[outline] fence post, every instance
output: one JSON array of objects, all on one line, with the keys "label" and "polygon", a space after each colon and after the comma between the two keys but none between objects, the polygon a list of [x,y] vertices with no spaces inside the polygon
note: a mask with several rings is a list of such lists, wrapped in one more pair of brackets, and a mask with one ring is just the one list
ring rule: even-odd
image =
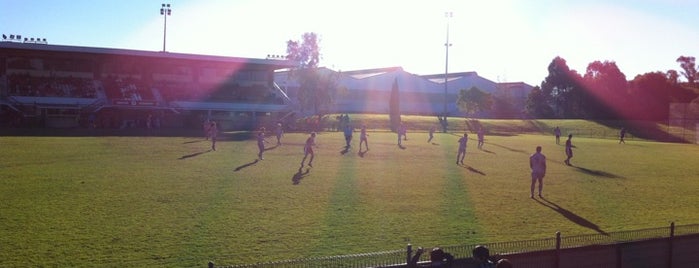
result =
[{"label": "fence post", "polygon": [[407,244],[406,253],[406,264],[409,265],[410,265],[412,252],[412,246],[411,244]]},{"label": "fence post", "polygon": [[555,267],[558,268],[560,267],[560,258],[561,240],[561,235],[560,231],[557,231],[556,234],[556,243],[555,262]]},{"label": "fence post", "polygon": [[672,268],[673,262],[673,250],[675,227],[675,223],[673,222],[671,222],[670,229],[669,245],[668,256],[668,268]]}]

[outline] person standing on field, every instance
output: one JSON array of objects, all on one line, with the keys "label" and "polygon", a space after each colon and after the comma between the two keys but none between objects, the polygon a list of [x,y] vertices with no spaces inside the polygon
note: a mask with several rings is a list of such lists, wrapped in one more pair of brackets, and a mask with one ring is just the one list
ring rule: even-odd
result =
[{"label": "person standing on field", "polygon": [[217,124],[215,121],[211,121],[210,124],[209,128],[208,126],[207,140],[209,136],[210,137],[212,142],[211,149],[214,151],[216,151],[216,145],[218,130]]},{"label": "person standing on field", "polygon": [[431,126],[429,129],[429,137],[427,142],[430,143],[432,141],[434,134],[435,130],[436,130],[435,126]]},{"label": "person standing on field", "polygon": [[477,133],[478,141],[478,146],[477,144],[478,149],[482,149],[484,142],[484,131],[483,127],[480,127]]},{"label": "person standing on field", "polygon": [[283,135],[283,128],[281,123],[277,123],[276,130],[275,128],[275,133],[277,141],[277,146],[280,146],[281,144],[281,139]]},{"label": "person standing on field", "polygon": [[304,157],[301,163],[301,166],[303,166],[308,155],[310,155],[311,156],[308,164],[309,167],[313,167],[312,162],[314,158],[314,154],[313,147],[316,146],[315,141],[316,133],[312,132],[310,136],[306,141],[306,142],[304,146]]},{"label": "person standing on field", "polygon": [[560,144],[560,140],[561,132],[560,128],[557,125],[554,130],[554,132],[556,140],[556,144]]},{"label": "person standing on field", "polygon": [[257,143],[259,152],[258,153],[258,158],[259,160],[263,160],[263,154],[265,150],[265,146],[264,144],[268,142],[265,139],[265,129],[263,126],[258,133],[257,136]]},{"label": "person standing on field", "polygon": [[573,156],[572,145],[572,140],[571,142],[572,137],[572,134],[569,134],[565,146],[565,150],[567,157],[567,158],[564,162],[571,167],[570,160]]},{"label": "person standing on field", "polygon": [[359,149],[361,152],[362,143],[364,143],[367,151],[369,150],[368,145],[368,141],[367,137],[368,135],[366,132],[366,125],[362,125],[362,127],[360,133],[360,140]]},{"label": "person standing on field", "polygon": [[466,149],[467,145],[468,137],[467,133],[464,133],[464,136],[458,140],[459,145],[456,162],[457,166],[459,164],[463,165],[464,164],[463,161],[465,157],[466,153]]},{"label": "person standing on field", "polygon": [[538,196],[542,198],[543,181],[546,171],[546,157],[541,153],[542,149],[541,145],[536,147],[536,152],[530,156],[531,180],[530,194],[530,198],[534,198],[534,192],[536,183],[538,182]]},{"label": "person standing on field", "polygon": [[625,128],[621,128],[620,133],[620,137],[619,144],[624,143],[625,145],[625,141],[624,139],[626,134],[626,130]]}]

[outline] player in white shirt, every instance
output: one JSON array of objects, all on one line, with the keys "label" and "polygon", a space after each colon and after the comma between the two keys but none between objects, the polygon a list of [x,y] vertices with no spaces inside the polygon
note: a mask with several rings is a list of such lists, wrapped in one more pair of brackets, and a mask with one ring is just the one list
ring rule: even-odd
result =
[{"label": "player in white shirt", "polygon": [[546,157],[541,153],[542,147],[537,145],[536,152],[530,156],[531,180],[530,194],[530,198],[534,198],[535,185],[538,181],[539,186],[538,189],[538,196],[542,198],[543,181],[546,171]]},{"label": "player in white shirt", "polygon": [[459,164],[464,164],[463,161],[465,157],[466,153],[466,149],[467,145],[468,137],[467,133],[464,133],[464,136],[458,140],[459,145],[456,162],[457,166]]}]

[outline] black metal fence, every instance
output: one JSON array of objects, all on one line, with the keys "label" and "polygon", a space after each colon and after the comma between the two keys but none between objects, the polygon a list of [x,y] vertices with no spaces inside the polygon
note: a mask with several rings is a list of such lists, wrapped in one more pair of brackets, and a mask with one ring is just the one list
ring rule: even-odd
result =
[{"label": "black metal fence", "polygon": [[[489,248],[492,255],[506,256],[527,253],[579,248],[600,245],[624,244],[635,241],[654,240],[699,234],[699,224],[675,226],[673,222],[669,227],[654,228],[596,234],[569,236],[564,236],[559,233],[553,238],[520,241],[487,243],[480,244]],[[415,250],[412,245],[407,245],[406,249],[357,254],[278,261],[261,263],[224,266],[217,266],[213,261],[208,263],[208,267],[213,268],[320,268],[326,267],[331,268],[357,268],[380,267],[405,267],[407,263],[412,257]],[[445,251],[453,255],[456,260],[472,258],[472,250],[478,245],[454,245],[441,247]],[[429,254],[423,254],[420,258],[421,263],[429,261]]]}]

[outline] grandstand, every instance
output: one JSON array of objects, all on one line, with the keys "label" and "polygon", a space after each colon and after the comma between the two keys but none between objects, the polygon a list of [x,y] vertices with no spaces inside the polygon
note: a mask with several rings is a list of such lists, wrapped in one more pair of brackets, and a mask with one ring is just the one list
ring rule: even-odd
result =
[{"label": "grandstand", "polygon": [[[155,127],[197,128],[207,119],[216,120],[222,130],[249,129],[268,122],[305,116],[311,112],[298,105],[297,96],[299,85],[289,74],[289,68],[294,67],[294,62],[282,59],[259,59],[117,49],[11,42],[0,42],[0,124],[10,126],[68,128],[76,127],[119,128],[146,127],[146,120],[154,120]],[[497,113],[485,112],[474,116],[485,118],[522,118],[526,98],[532,87],[524,83],[497,83],[480,76],[475,72],[450,73],[445,79],[444,74],[418,75],[407,72],[400,67],[348,71],[336,71],[321,67],[320,72],[336,79],[337,88],[332,89],[334,102],[324,109],[323,113],[388,113],[388,104],[393,83],[397,83],[400,91],[401,113],[416,115],[441,115],[446,101],[448,116],[466,116],[455,106],[459,91],[475,87],[505,102],[508,109]]]},{"label": "grandstand", "polygon": [[294,66],[292,61],[276,59],[259,59],[101,48],[10,42],[0,42],[0,120],[4,125],[52,127],[79,127],[119,128],[145,126],[147,118],[155,118],[158,127],[199,127],[201,122],[206,119],[217,120],[224,129],[248,128],[262,117],[278,117],[289,112],[289,98],[273,81],[275,70]]}]

